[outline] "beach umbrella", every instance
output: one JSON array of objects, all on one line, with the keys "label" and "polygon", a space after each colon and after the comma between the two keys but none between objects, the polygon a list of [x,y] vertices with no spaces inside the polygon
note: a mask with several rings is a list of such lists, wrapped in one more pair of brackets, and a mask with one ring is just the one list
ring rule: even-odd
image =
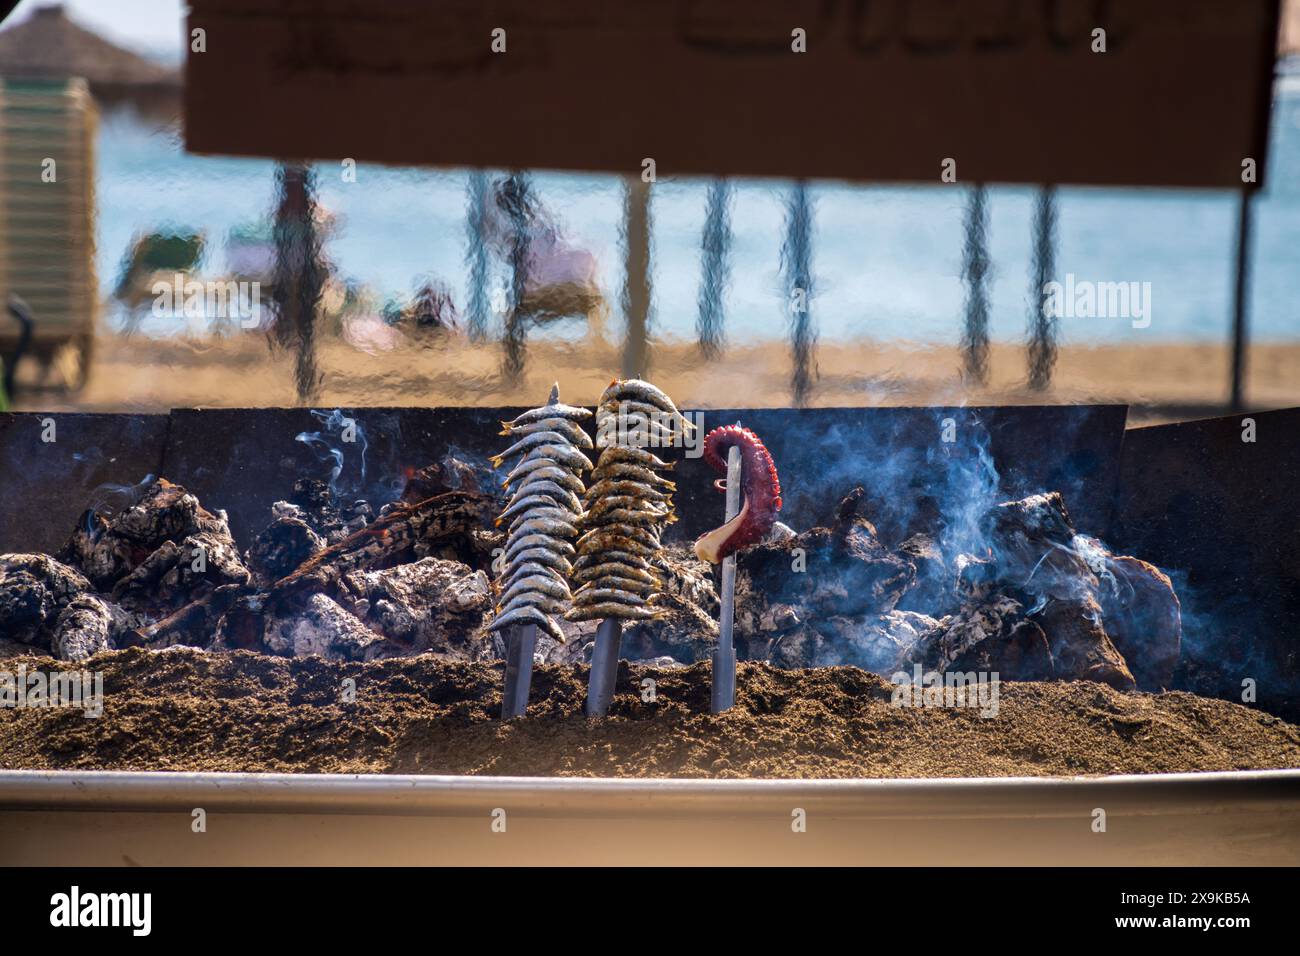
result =
[{"label": "beach umbrella", "polygon": [[93,96],[106,105],[127,101],[147,112],[164,111],[173,114],[179,110],[182,79],[179,70],[169,68],[116,45],[73,22],[59,3],[37,8],[30,17],[0,32],[0,76],[55,79],[77,76],[86,80]]}]

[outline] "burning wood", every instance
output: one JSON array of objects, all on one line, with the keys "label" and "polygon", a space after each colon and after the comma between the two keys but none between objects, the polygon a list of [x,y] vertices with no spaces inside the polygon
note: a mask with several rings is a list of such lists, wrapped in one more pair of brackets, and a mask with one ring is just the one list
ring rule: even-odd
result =
[{"label": "burning wood", "polygon": [[246,555],[246,561],[260,583],[268,585],[290,574],[309,559],[327,548],[326,540],[305,520],[300,506],[287,502],[277,502],[274,507],[275,519],[257,537]]},{"label": "burning wood", "polygon": [[63,660],[79,661],[110,647],[129,632],[136,622],[134,616],[91,593],[92,584],[75,569],[45,555],[33,554],[0,555],[0,633],[5,641],[47,649]]},{"label": "burning wood", "polygon": [[400,646],[405,654],[431,652],[439,656],[463,660],[482,660],[495,658],[493,643],[483,625],[493,603],[489,578],[482,570],[475,571],[460,562],[427,557],[415,562],[375,571],[351,571],[340,580],[338,603],[375,633]]},{"label": "burning wood", "polygon": [[271,586],[269,596],[272,601],[283,601],[302,591],[332,589],[347,572],[389,565],[411,557],[426,555],[439,548],[458,546],[471,554],[477,549],[472,533],[484,527],[492,505],[491,499],[476,492],[449,492],[414,504],[395,507],[374,521],[325,549],[312,555],[297,568]]},{"label": "burning wood", "polygon": [[[342,503],[326,483],[301,478],[241,556],[222,512],[206,510],[187,490],[164,479],[152,480],[119,513],[85,513],[58,559],[42,555],[0,555],[0,632],[11,646],[31,647],[74,661],[111,647],[187,644],[214,651],[238,648],[285,656],[313,655],[352,661],[426,653],[459,661],[501,660],[508,643],[490,630],[493,596],[489,580],[494,551],[538,532],[536,507],[558,512],[572,506],[558,454],[580,453],[578,417],[548,415],[511,424],[523,461],[511,472],[514,497],[503,513],[516,535],[510,541],[490,524],[500,505],[486,488],[480,469],[452,458],[412,472],[402,497],[377,509],[366,501]],[[852,663],[888,676],[902,670],[997,672],[1003,680],[1088,679],[1123,689],[1171,687],[1181,636],[1179,603],[1168,576],[1137,558],[1113,554],[1099,541],[1077,533],[1059,493],[1035,495],[989,507],[963,550],[954,548],[939,509],[916,508],[914,526],[891,526],[888,545],[867,515],[873,501],[858,487],[829,514],[826,525],[797,532],[774,525],[766,539],[738,551],[735,628],[736,653],[792,668]],[[635,544],[643,534],[628,516],[644,512],[655,519],[639,553],[583,547],[575,577],[594,597],[612,581],[650,580],[654,616],[629,621],[619,639],[629,658],[694,662],[706,659],[719,640],[720,595],[711,568],[683,543],[658,543],[675,485],[627,456],[599,461],[582,521],[590,544],[617,531]],[[596,622],[556,621],[564,641],[543,635],[529,654],[569,665],[591,657],[599,645]],[[540,556],[517,548],[505,581],[520,586]],[[569,610],[570,600],[554,597],[546,606]],[[564,567],[547,579],[566,580]]]},{"label": "burning wood", "polygon": [[210,513],[182,487],[160,478],[146,488],[141,498],[110,519],[87,511],[58,557],[64,562],[81,570],[98,590],[112,594],[114,601],[128,609],[148,614],[162,613],[200,598],[218,586],[246,583],[251,576],[240,558],[224,513]]}]

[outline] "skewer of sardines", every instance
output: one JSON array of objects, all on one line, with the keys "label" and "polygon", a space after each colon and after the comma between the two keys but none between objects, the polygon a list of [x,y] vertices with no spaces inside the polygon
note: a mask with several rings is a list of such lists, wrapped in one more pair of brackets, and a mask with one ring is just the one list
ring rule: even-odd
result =
[{"label": "skewer of sardines", "polygon": [[623,621],[640,622],[657,616],[651,600],[661,586],[654,564],[664,526],[675,520],[671,496],[676,484],[657,473],[674,467],[647,449],[672,445],[677,437],[695,426],[680,413],[668,395],[646,381],[633,379],[613,381],[601,396],[596,413],[597,444],[602,450],[584,498],[585,511],[579,522],[578,554],[571,577],[576,586],[566,618],[573,621],[601,620],[593,651],[586,710],[589,717],[606,714],[615,684]]},{"label": "skewer of sardines", "polygon": [[497,527],[509,523],[503,570],[497,581],[496,613],[489,630],[507,630],[507,663],[502,719],[523,715],[527,706],[538,628],[562,644],[566,637],[551,615],[562,611],[571,597],[568,581],[576,552],[572,540],[578,536],[584,490],[581,474],[594,466],[582,449],[593,449],[592,440],[578,423],[592,414],[588,409],[560,404],[557,382],[546,405],[528,411],[503,425],[502,434],[516,440],[505,451],[491,458],[495,468],[519,455],[519,460],[506,476],[505,487],[511,493],[507,506],[496,520]]}]

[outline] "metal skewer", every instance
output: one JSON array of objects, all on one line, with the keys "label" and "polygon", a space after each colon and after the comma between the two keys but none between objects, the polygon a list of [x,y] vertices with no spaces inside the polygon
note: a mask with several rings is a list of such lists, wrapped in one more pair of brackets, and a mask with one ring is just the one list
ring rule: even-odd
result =
[{"label": "metal skewer", "polygon": [[504,689],[501,714],[503,720],[523,716],[528,703],[537,635],[537,625],[530,624],[512,628],[508,640]]},{"label": "metal skewer", "polygon": [[[719,641],[712,657],[712,685],[711,708],[713,713],[720,713],[731,708],[735,700],[736,660],[733,639],[736,563],[736,558],[734,554],[723,559],[721,583]],[[741,480],[741,453],[739,447],[733,445],[728,452],[725,504],[726,521],[732,520],[740,510]]]},{"label": "metal skewer", "polygon": [[599,625],[593,650],[586,707],[586,715],[591,716],[606,716],[615,686],[621,641],[621,621],[617,619],[603,619]]}]

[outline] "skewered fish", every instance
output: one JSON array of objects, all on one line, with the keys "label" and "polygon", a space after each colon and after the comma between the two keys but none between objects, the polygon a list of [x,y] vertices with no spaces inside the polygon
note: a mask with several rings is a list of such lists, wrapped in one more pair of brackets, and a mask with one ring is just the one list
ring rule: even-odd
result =
[{"label": "skewered fish", "polygon": [[552,481],[578,494],[585,492],[585,487],[572,471],[568,470],[555,460],[542,457],[528,458],[507,475],[503,485],[507,488],[517,480],[523,479],[522,485],[532,481]]},{"label": "skewered fish", "polygon": [[508,626],[527,624],[534,624],[538,626],[557,642],[564,642],[565,638],[558,625],[545,613],[535,605],[520,605],[508,611],[502,611],[494,620],[488,630],[498,630]]},{"label": "skewered fish", "polygon": [[579,426],[569,419],[559,418],[546,418],[521,426],[506,426],[500,434],[524,437],[542,432],[552,432],[561,434],[568,439],[579,448],[588,449],[594,448],[591,437]]},{"label": "skewered fish", "polygon": [[614,380],[601,396],[599,404],[602,408],[609,406],[616,406],[621,403],[639,403],[650,407],[666,415],[690,432],[695,430],[694,425],[680,413],[668,395],[650,383],[639,379],[630,379],[622,381]]},{"label": "skewered fish", "polygon": [[562,569],[549,566],[532,560],[522,562],[510,571],[499,578],[499,583],[502,591],[508,593],[511,588],[523,578],[534,577],[551,578],[562,582],[566,580],[568,574]]},{"label": "skewered fish", "polygon": [[516,555],[526,550],[535,549],[545,550],[560,554],[566,557],[572,557],[576,553],[573,545],[561,537],[543,533],[528,533],[511,540],[507,547],[506,554],[507,563],[511,561]]},{"label": "skewered fish", "polygon": [[649,557],[618,550],[607,550],[597,553],[590,553],[581,555],[572,563],[575,571],[594,567],[607,563],[620,563],[648,569],[650,565]]},{"label": "skewered fish", "polygon": [[593,515],[589,511],[584,517],[581,523],[582,529],[607,526],[621,526],[639,528],[650,528],[661,523],[671,523],[676,517],[666,510],[654,510],[646,508],[615,508]]},{"label": "skewered fish", "polygon": [[572,598],[568,580],[576,550],[571,540],[578,536],[583,510],[580,496],[586,492],[580,474],[593,466],[579,448],[593,448],[593,442],[576,422],[591,416],[588,410],[560,404],[558,384],[552,389],[548,405],[525,412],[511,422],[503,422],[503,433],[518,439],[503,452],[492,457],[494,468],[519,455],[521,460],[506,475],[505,487],[516,484],[508,504],[495,521],[498,526],[509,521],[504,569],[496,582],[499,595],[491,631],[514,625],[534,624],[555,640],[564,642],[564,634],[550,615],[562,612]]},{"label": "skewered fish", "polygon": [[[653,481],[650,471],[632,465],[640,474],[625,472],[612,475],[607,474],[600,479],[593,479],[593,483],[605,486],[599,494],[638,494],[650,500],[665,500],[677,489],[673,482]],[[619,490],[606,490],[611,485],[617,485],[627,482],[652,490],[654,494],[638,489],[629,491]]]},{"label": "skewered fish", "polygon": [[573,566],[563,554],[544,548],[530,548],[513,555],[507,569],[507,573],[525,562],[533,562],[553,567],[567,575],[572,571]]},{"label": "skewered fish", "polygon": [[588,582],[573,592],[573,600],[589,599],[591,595],[604,595],[608,592],[626,592],[638,595],[645,595],[651,593],[656,589],[657,585],[653,583],[618,577],[608,577],[600,581]]},{"label": "skewered fish", "polygon": [[509,605],[513,599],[521,595],[538,593],[559,600],[567,600],[570,596],[570,592],[564,582],[560,579],[550,575],[532,574],[515,580],[502,595],[498,603],[502,607]]},{"label": "skewered fish", "polygon": [[[507,434],[512,429],[548,418],[562,418],[575,421],[579,421],[592,417],[592,411],[588,408],[565,405],[557,401],[526,411],[510,422],[501,422]],[[558,395],[558,383],[552,388],[552,395]]]},{"label": "skewered fish", "polygon": [[597,442],[601,452],[583,501],[586,511],[577,523],[580,532],[571,580],[578,585],[572,596],[572,607],[566,615],[569,620],[615,619],[635,621],[651,619],[658,613],[649,602],[660,583],[649,562],[659,550],[661,529],[674,519],[671,495],[676,486],[656,472],[670,470],[673,466],[639,444],[668,445],[682,432],[693,428],[665,393],[645,381],[615,381],[602,395],[596,412]]},{"label": "skewered fish", "polygon": [[505,452],[491,457],[494,467],[498,467],[507,458],[527,451],[530,460],[547,459],[551,464],[567,467],[573,470],[591,470],[592,464],[587,457],[557,432],[541,432],[522,439]]},{"label": "skewered fish", "polygon": [[575,622],[602,619],[622,619],[635,621],[652,619],[657,616],[657,611],[643,603],[635,604],[628,601],[607,601],[589,605],[576,603],[565,615],[566,619]]},{"label": "skewered fish", "polygon": [[556,536],[574,537],[579,529],[573,524],[557,516],[562,514],[572,516],[567,512],[554,508],[544,508],[532,513],[519,516],[510,527],[509,533],[522,535],[541,534]]},{"label": "skewered fish", "polygon": [[604,580],[633,580],[652,586],[659,584],[659,579],[645,567],[621,562],[605,562],[600,564],[577,570],[571,576],[573,581],[579,585]]},{"label": "skewered fish", "polygon": [[592,473],[613,464],[631,464],[658,470],[670,470],[675,467],[675,463],[665,462],[652,453],[641,448],[619,445],[610,445],[601,452],[599,465]]}]

